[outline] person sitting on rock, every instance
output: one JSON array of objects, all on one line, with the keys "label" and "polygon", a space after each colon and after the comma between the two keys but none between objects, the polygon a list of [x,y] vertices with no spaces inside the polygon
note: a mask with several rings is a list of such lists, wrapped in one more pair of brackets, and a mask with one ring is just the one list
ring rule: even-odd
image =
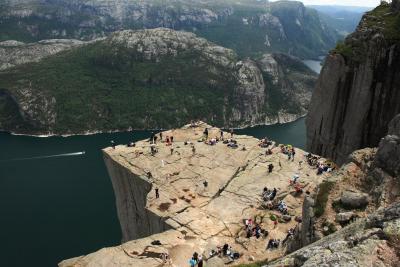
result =
[{"label": "person sitting on rock", "polygon": [[224,256],[226,256],[228,252],[229,246],[228,244],[224,244],[222,250],[223,257]]},{"label": "person sitting on rock", "polygon": [[272,201],[275,199],[277,193],[277,189],[275,187],[269,197],[269,200]]},{"label": "person sitting on rock", "polygon": [[255,235],[257,239],[261,236],[261,228],[259,224],[255,224],[257,225],[253,228],[254,237]]},{"label": "person sitting on rock", "polygon": [[291,185],[296,185],[297,182],[300,177],[298,174],[295,174],[292,179],[291,181]]},{"label": "person sitting on rock", "polygon": [[272,249],[273,247],[273,245],[274,239],[269,239],[267,246],[267,249]]},{"label": "person sitting on rock", "polygon": [[284,211],[287,211],[287,207],[286,203],[282,200],[280,200],[278,204],[278,210],[282,213],[284,213]]},{"label": "person sitting on rock", "polygon": [[246,237],[249,238],[253,235],[251,228],[247,227],[246,233]]},{"label": "person sitting on rock", "polygon": [[294,228],[290,228],[287,233],[286,237],[285,238],[282,242],[282,246],[283,245],[293,236],[295,232]]},{"label": "person sitting on rock", "polygon": [[323,164],[320,164],[317,169],[317,175],[322,175],[324,171],[324,167]]},{"label": "person sitting on rock", "polygon": [[268,201],[270,200],[266,201],[265,206],[267,208],[271,210],[272,210],[274,206],[272,201]]}]

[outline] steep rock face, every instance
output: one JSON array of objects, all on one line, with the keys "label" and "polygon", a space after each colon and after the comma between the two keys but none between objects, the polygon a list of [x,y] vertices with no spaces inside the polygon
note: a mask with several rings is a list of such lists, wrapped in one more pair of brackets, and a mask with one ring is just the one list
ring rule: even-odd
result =
[{"label": "steep rock face", "polygon": [[[370,146],[377,146],[380,139],[386,134],[389,121],[400,112],[400,82],[398,78],[400,74],[400,44],[397,39],[398,29],[395,22],[398,18],[398,12],[391,13],[388,5],[384,4],[364,16],[356,32],[346,38],[345,43],[337,47],[327,58],[312,98],[309,115],[307,119],[307,146],[309,150],[317,154],[331,158],[341,164],[351,152],[357,149]],[[388,13],[385,18],[377,19],[380,15]]]},{"label": "steep rock face", "polygon": [[[0,116],[0,122],[3,130],[22,133],[41,134],[45,133],[66,134],[99,131],[151,128],[165,128],[178,125],[195,118],[213,122],[219,126],[232,127],[243,127],[251,125],[292,121],[306,114],[316,75],[296,58],[282,54],[265,55],[260,61],[247,60],[239,60],[234,51],[214,44],[191,33],[160,28],[149,30],[115,32],[110,37],[83,44],[72,41],[62,41],[62,43],[72,43],[75,47],[60,46],[52,41],[26,45],[15,45],[10,48],[14,55],[28,54],[18,60],[8,53],[0,54],[0,60],[5,67],[15,65],[0,72],[0,87],[7,96],[2,99],[9,106],[14,106],[12,116]],[[274,60],[275,72],[269,67],[268,58]],[[23,118],[13,124],[10,117],[19,117]],[[65,48],[66,50],[50,56],[50,54]],[[31,60],[36,61],[29,64],[22,64]],[[11,112],[4,109],[0,114]],[[37,50],[28,47],[39,47]]]},{"label": "steep rock face", "polygon": [[152,187],[151,182],[144,177],[138,177],[127,169],[116,162],[108,155],[104,152],[104,160],[110,177],[112,182],[116,198],[116,204],[122,232],[122,242],[124,242],[135,239],[166,231],[172,227],[165,224],[164,220],[149,210],[145,208],[147,203],[147,194],[151,191]]},{"label": "steep rock face", "polygon": [[263,54],[256,62],[260,69],[264,78],[266,84],[268,101],[266,109],[267,116],[266,124],[277,123],[284,123],[306,115],[308,110],[311,97],[315,83],[316,74],[303,64],[299,59],[289,55],[278,53],[272,54]]},{"label": "steep rock face", "polygon": [[378,152],[375,159],[375,164],[390,174],[394,176],[400,177],[400,113],[390,122],[389,127],[388,135],[383,138],[380,142]]}]

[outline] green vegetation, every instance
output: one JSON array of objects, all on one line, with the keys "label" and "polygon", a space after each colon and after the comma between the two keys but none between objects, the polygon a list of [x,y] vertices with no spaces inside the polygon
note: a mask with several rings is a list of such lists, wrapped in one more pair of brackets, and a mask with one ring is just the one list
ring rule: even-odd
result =
[{"label": "green vegetation", "polygon": [[247,264],[243,264],[235,265],[235,267],[258,267],[265,266],[268,262],[268,260],[264,260],[266,261],[260,261],[252,263]]},{"label": "green vegetation", "polygon": [[373,28],[377,26],[381,21],[383,24],[383,33],[386,39],[390,41],[400,41],[400,12],[392,12],[389,4],[384,3],[377,7],[375,9],[368,13],[369,16],[366,22],[366,26]]},{"label": "green vegetation", "polygon": [[333,52],[340,54],[347,59],[349,59],[351,58],[353,54],[353,50],[351,46],[347,44],[342,41],[339,41],[336,46],[334,50],[333,48]]},{"label": "green vegetation", "polygon": [[235,81],[231,71],[214,64],[195,52],[191,51],[182,52],[177,57],[165,56],[158,62],[145,60],[141,54],[122,47],[116,47],[112,48],[101,41],[81,48],[59,54],[44,60],[39,63],[28,64],[6,72],[0,73],[0,88],[8,88],[13,94],[18,94],[18,88],[30,86],[48,97],[54,97],[57,103],[56,108],[57,120],[53,131],[62,133],[79,132],[83,129],[126,129],[130,127],[140,128],[169,127],[173,125],[181,125],[195,118],[205,119],[216,125],[222,125],[224,115],[229,116],[229,110],[224,112],[224,105],[233,104],[232,94]]},{"label": "green vegetation", "polygon": [[330,181],[323,181],[319,186],[319,188],[317,196],[315,201],[314,212],[314,213],[317,218],[322,216],[324,214],[329,194],[335,184],[334,182]]},{"label": "green vegetation", "polygon": [[323,234],[326,236],[331,234],[337,231],[337,228],[334,223],[328,221],[324,221],[322,225],[323,229]]}]

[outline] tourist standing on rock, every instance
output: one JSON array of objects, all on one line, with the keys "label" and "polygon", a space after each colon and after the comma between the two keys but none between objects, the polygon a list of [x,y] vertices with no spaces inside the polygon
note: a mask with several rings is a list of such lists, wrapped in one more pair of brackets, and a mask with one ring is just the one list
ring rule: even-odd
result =
[{"label": "tourist standing on rock", "polygon": [[190,267],[195,267],[196,263],[197,263],[193,257],[189,260]]},{"label": "tourist standing on rock", "polygon": [[160,134],[159,132],[160,142],[163,142],[162,137],[163,139],[163,135],[161,131]]},{"label": "tourist standing on rock", "polygon": [[111,144],[112,148],[115,149],[115,143],[112,139]]},{"label": "tourist standing on rock", "polygon": [[234,135],[234,131],[232,127],[230,130],[231,137],[232,139]]},{"label": "tourist standing on rock", "polygon": [[174,149],[173,145],[171,143],[170,151],[171,155],[173,155]]},{"label": "tourist standing on rock", "polygon": [[153,143],[154,142],[154,138],[155,134],[154,132],[151,132],[151,135],[149,139],[149,143]]},{"label": "tourist standing on rock", "polygon": [[268,165],[268,171],[270,174],[273,170],[274,166],[272,163]]},{"label": "tourist standing on rock", "polygon": [[223,130],[220,130],[220,138],[222,142],[224,139],[224,134]]},{"label": "tourist standing on rock", "polygon": [[291,153],[292,159],[292,161],[294,161],[295,153],[296,155],[295,150],[293,146]]},{"label": "tourist standing on rock", "polygon": [[206,139],[207,141],[208,137],[208,133],[209,135],[208,128],[205,128],[204,133],[203,131],[204,136]]},{"label": "tourist standing on rock", "polygon": [[157,188],[155,188],[155,193],[157,200],[159,197],[159,189]]},{"label": "tourist standing on rock", "polygon": [[174,137],[172,135],[170,138],[171,143],[173,143],[173,141]]},{"label": "tourist standing on rock", "polygon": [[203,267],[203,260],[202,255],[199,255],[198,260],[198,267]]}]

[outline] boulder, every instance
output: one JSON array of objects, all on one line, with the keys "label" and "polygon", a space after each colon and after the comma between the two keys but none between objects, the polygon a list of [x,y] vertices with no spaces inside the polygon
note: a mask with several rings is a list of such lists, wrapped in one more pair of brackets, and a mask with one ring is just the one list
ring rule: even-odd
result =
[{"label": "boulder", "polygon": [[342,193],[340,200],[343,205],[349,208],[361,208],[365,207],[368,203],[368,194],[366,194],[361,192],[349,191],[347,190]]},{"label": "boulder", "polygon": [[390,121],[388,135],[380,141],[379,147],[375,161],[375,165],[383,169],[388,173],[395,176],[400,176],[400,113],[391,122]]},{"label": "boulder", "polygon": [[351,212],[345,212],[339,213],[337,214],[335,219],[336,221],[337,222],[341,224],[347,223],[353,218],[356,216],[354,212],[350,211]]},{"label": "boulder", "polygon": [[289,215],[283,215],[282,218],[285,222],[287,222],[291,221],[292,217]]}]

